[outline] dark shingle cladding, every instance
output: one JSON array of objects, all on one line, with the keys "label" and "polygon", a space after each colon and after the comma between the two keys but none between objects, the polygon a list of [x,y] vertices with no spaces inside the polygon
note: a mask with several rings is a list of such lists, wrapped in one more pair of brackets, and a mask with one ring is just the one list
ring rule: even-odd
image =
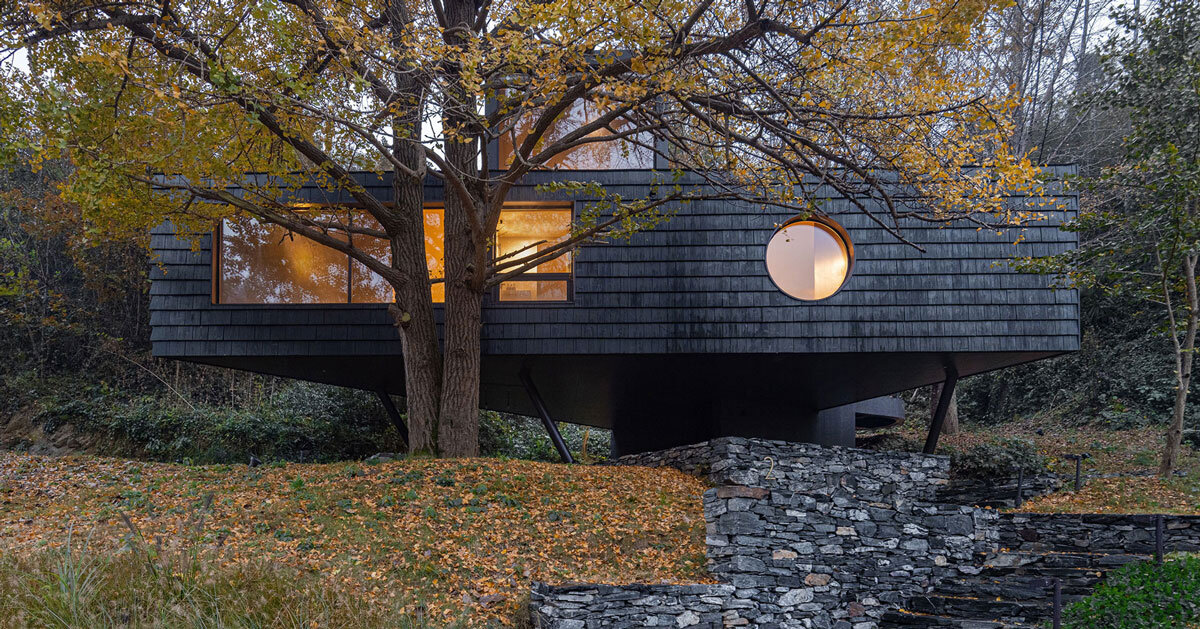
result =
[{"label": "dark shingle cladding", "polygon": [[[706,201],[687,204],[668,221],[629,240],[588,246],[576,253],[573,303],[561,304],[489,304],[484,312],[483,351],[488,355],[706,353],[1056,352],[1076,350],[1079,343],[1079,300],[1075,290],[1052,290],[1050,278],[1013,272],[1003,261],[1015,257],[1053,254],[1074,246],[1076,236],[1056,228],[1075,207],[1075,198],[1049,186],[1063,211],[1050,212],[1047,220],[1001,234],[967,225],[944,226],[913,222],[903,225],[904,235],[925,249],[924,253],[899,241],[840,199],[831,200],[823,206],[852,235],[857,261],[844,291],[820,303],[797,302],[778,292],[767,277],[763,260],[766,242],[776,224],[789,215],[740,202]],[[239,306],[212,304],[212,238],[201,236],[194,251],[190,242],[176,239],[170,224],[155,229],[151,242],[158,259],[152,268],[151,317],[154,354],[177,357],[400,354],[400,343],[383,305]],[[645,173],[574,174],[578,179],[599,179],[626,199],[651,195],[650,186],[627,184]],[[534,180],[514,192],[514,200],[548,198],[533,189]],[[390,197],[390,186],[365,174],[362,179],[383,199]],[[305,197],[321,201],[323,191],[306,188]],[[440,200],[441,188],[429,186],[427,199]]]}]

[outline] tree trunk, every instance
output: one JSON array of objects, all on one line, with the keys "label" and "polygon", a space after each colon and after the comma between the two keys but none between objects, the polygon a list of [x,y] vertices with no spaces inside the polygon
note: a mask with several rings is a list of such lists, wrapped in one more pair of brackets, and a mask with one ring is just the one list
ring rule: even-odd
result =
[{"label": "tree trunk", "polygon": [[437,453],[436,441],[442,385],[442,358],[439,347],[431,297],[424,238],[423,183],[396,175],[394,186],[396,201],[396,231],[391,232],[392,266],[402,271],[407,280],[395,287],[395,303],[390,310],[401,337],[404,367],[406,405],[410,453]]},{"label": "tree trunk", "polygon": [[[491,234],[483,224],[485,204],[478,177],[480,142],[476,133],[478,109],[476,100],[457,67],[448,65],[449,80],[442,95],[443,128],[461,130],[446,137],[445,160],[449,167],[444,205],[446,292],[442,394],[438,433],[439,452],[444,456],[465,457],[478,455],[481,311]],[[446,41],[465,50],[470,46],[469,28],[476,21],[479,4],[471,0],[449,0],[443,4],[447,24],[453,27],[445,32]]]},{"label": "tree trunk", "polygon": [[402,340],[406,405],[410,453],[436,454],[438,450],[436,441],[442,385],[442,362],[431,296],[430,279],[425,247],[424,214],[424,186],[425,160],[424,149],[419,142],[421,130],[421,86],[413,85],[407,76],[401,74],[396,88],[410,99],[394,119],[393,157],[416,174],[393,170],[394,208],[379,220],[390,241],[391,264],[400,279],[393,282],[395,301],[389,309]]},{"label": "tree trunk", "polygon": [[[482,271],[487,244],[478,242],[472,235],[469,213],[477,213],[477,203],[468,204],[456,194],[447,194],[445,201],[445,224],[446,302],[443,333],[444,339],[444,353],[438,435],[439,450],[442,455],[454,457],[477,456],[478,449],[480,365],[481,357],[481,314],[483,290]],[[448,143],[447,152],[448,161],[463,157],[466,147]]]},{"label": "tree trunk", "polygon": [[445,358],[443,368],[443,384],[438,441],[441,454],[453,457],[478,456],[480,363],[481,295],[470,287],[448,288],[445,322]]},{"label": "tree trunk", "polygon": [[[950,436],[958,434],[959,430],[959,423],[957,403],[957,391],[955,390],[952,394],[945,418],[942,427],[941,434]],[[936,383],[931,386],[930,401],[930,425],[932,425],[937,406],[943,387],[942,383]]]},{"label": "tree trunk", "polygon": [[1187,303],[1186,318],[1186,329],[1182,342],[1178,339],[1176,320],[1169,300],[1168,306],[1171,323],[1171,333],[1175,343],[1176,353],[1175,359],[1177,387],[1171,424],[1167,432],[1165,446],[1159,469],[1159,476],[1169,476],[1174,470],[1177,464],[1180,450],[1194,355],[1198,319],[1200,319],[1200,297],[1197,293],[1196,277],[1197,255],[1189,254],[1184,257],[1184,273]]}]

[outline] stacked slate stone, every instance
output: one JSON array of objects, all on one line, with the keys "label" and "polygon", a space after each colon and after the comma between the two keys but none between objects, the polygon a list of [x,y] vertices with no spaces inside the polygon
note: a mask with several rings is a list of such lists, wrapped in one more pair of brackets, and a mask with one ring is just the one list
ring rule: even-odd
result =
[{"label": "stacked slate stone", "polygon": [[958,564],[971,565],[976,553],[985,551],[995,544],[994,513],[970,507],[932,504],[934,492],[948,482],[948,459],[909,453],[888,453],[759,440],[723,440],[713,446],[719,457],[710,476],[722,485],[705,493],[708,553],[712,572],[757,603],[758,625],[873,627],[888,609],[896,609],[915,594],[927,592],[938,579],[956,573]]},{"label": "stacked slate stone", "polygon": [[[1110,571],[1128,563],[1152,560],[1157,546],[1156,515],[1051,514],[1005,513],[998,519],[999,547],[980,561],[979,571],[940,580],[931,592],[914,597],[905,606],[908,612],[887,612],[881,626],[897,628],[942,627],[947,619],[961,619],[962,625],[982,629],[990,627],[1032,627],[1042,625],[1052,618],[1055,585],[1060,588],[1062,604],[1067,605],[1088,595],[1105,579]],[[1200,517],[1164,515],[1162,519],[1162,549],[1163,553],[1200,551]]]},{"label": "stacked slate stone", "polygon": [[[1000,545],[1013,551],[1048,552],[1082,552],[1100,555],[1126,554],[1133,555],[1153,555],[1156,549],[1156,516],[1140,514],[1066,514],[1010,513],[1001,515]],[[1163,515],[1163,552],[1200,552],[1200,516]]]},{"label": "stacked slate stone", "polygon": [[654,467],[671,467],[695,476],[708,476],[714,463],[720,458],[714,451],[714,445],[724,440],[714,440],[662,450],[622,456],[615,460],[607,461],[603,464],[612,465]]},{"label": "stacked slate stone", "polygon": [[575,585],[553,587],[543,584],[534,584],[532,598],[535,606],[541,608],[541,614],[534,614],[535,626],[559,629],[588,629],[594,627],[702,627],[744,626],[750,623],[738,614],[738,609],[753,608],[753,601],[740,601],[734,597],[735,587],[727,585],[629,585],[625,586]]},{"label": "stacked slate stone", "polygon": [[694,472],[706,470],[716,487],[704,493],[709,568],[721,586],[632,586],[620,588],[535,586],[531,602],[536,626],[561,628],[662,626],[826,627],[862,629],[875,626],[886,610],[898,607],[912,595],[929,591],[936,579],[955,573],[959,564],[967,571],[975,554],[996,546],[995,513],[969,507],[933,504],[934,492],[948,483],[948,458],[908,453],[887,453],[754,439],[722,438],[704,444],[621,459],[620,463],[670,465]]},{"label": "stacked slate stone", "polygon": [[[993,479],[963,478],[953,478],[949,485],[939,490],[936,496],[939,502],[997,508],[1011,508],[1016,506],[1016,495],[1018,487],[1018,477],[1012,476]],[[1021,481],[1021,493],[1024,501],[1057,492],[1063,485],[1063,479],[1058,475],[1051,472],[1024,477]]]}]

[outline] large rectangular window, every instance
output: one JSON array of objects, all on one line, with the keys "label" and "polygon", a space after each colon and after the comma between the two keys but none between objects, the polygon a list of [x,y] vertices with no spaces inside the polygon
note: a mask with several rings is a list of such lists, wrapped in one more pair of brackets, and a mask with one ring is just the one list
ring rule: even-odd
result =
[{"label": "large rectangular window", "polygon": [[[288,304],[389,303],[394,299],[392,288],[383,278],[349,256],[276,225],[249,218],[222,221],[219,230],[216,281],[216,300],[223,304]],[[571,219],[570,204],[515,204],[502,212],[496,238],[496,255],[516,254],[522,256],[551,247],[569,236]],[[498,296],[501,301],[565,301],[569,299],[572,263],[570,253],[536,266],[513,281],[502,282]],[[431,278],[444,278],[444,211],[439,206],[424,209],[424,229],[426,256]],[[324,223],[380,229],[378,223],[364,211],[315,211],[314,218]],[[353,244],[381,261],[390,262],[390,246],[386,240],[345,231],[330,230],[335,237],[352,240]],[[445,302],[445,284],[440,282],[430,286],[434,303]]]}]

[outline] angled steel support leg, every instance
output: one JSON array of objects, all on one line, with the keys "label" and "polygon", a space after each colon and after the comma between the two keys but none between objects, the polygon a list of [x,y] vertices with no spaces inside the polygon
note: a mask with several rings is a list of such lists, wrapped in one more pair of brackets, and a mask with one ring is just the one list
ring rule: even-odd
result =
[{"label": "angled steel support leg", "polygon": [[958,376],[957,370],[952,364],[945,367],[945,377],[926,441],[923,450],[924,454],[934,454],[936,449],[944,421],[952,398],[954,394]]},{"label": "angled steel support leg", "polygon": [[389,394],[385,391],[379,389],[376,393],[395,427],[408,447],[409,443],[409,432],[402,416],[395,406]]},{"label": "angled steel support leg", "polygon": [[575,463],[574,459],[565,444],[558,429],[535,386],[531,377],[528,366],[523,366],[519,372],[519,376],[549,435],[562,460],[567,463]]}]

